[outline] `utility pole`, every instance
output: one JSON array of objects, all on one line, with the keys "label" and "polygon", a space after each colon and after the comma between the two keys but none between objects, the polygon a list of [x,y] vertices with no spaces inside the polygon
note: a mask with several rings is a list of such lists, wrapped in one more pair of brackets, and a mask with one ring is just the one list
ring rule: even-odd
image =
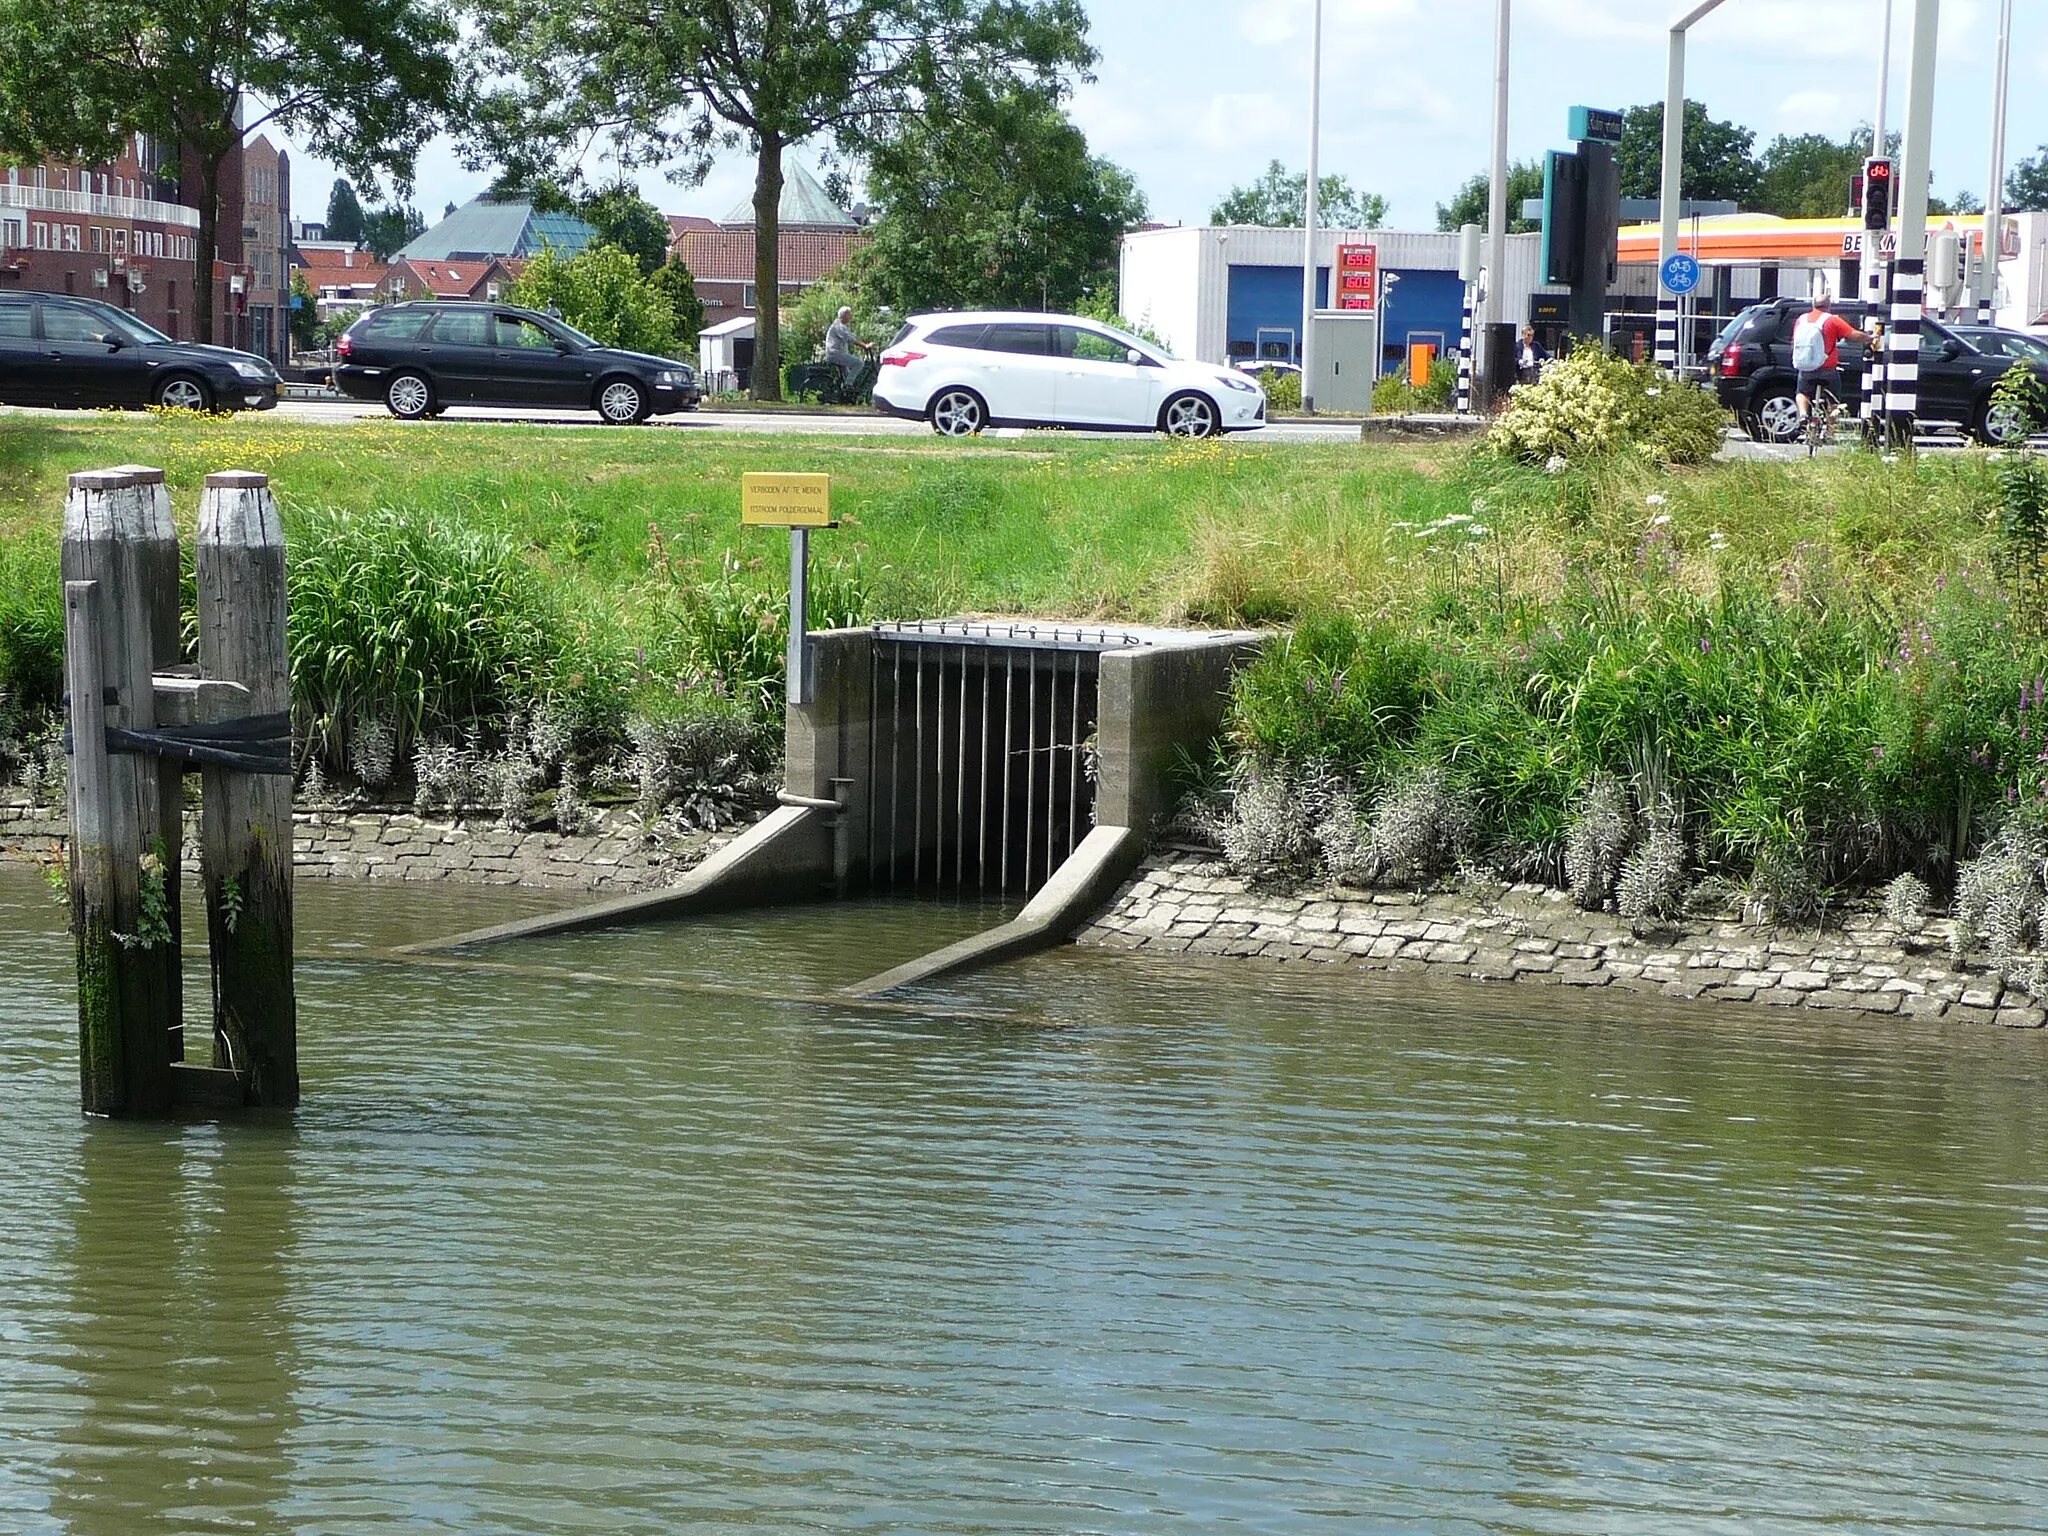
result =
[{"label": "utility pole", "polygon": [[1685,101],[1685,53],[1688,29],[1720,6],[1725,0],[1701,0],[1676,16],[1670,28],[1663,130],[1660,197],[1659,300],[1655,359],[1660,366],[1675,369],[1678,361],[1678,296],[1662,284],[1661,274],[1672,257],[1679,253]]},{"label": "utility pole", "polygon": [[1316,251],[1319,193],[1319,127],[1322,20],[1322,0],[1314,0],[1313,10],[1309,108],[1309,142],[1306,179],[1303,263],[1302,341],[1300,355],[1303,413],[1314,414],[1312,358],[1318,272]]},{"label": "utility pole", "polygon": [[1914,20],[1903,151],[1890,329],[1887,336],[1888,372],[1886,411],[1889,438],[1895,447],[1912,445],[1919,395],[1919,366],[1927,245],[1927,213],[1940,0],[1915,0]]},{"label": "utility pole", "polygon": [[1487,268],[1483,299],[1482,398],[1497,401],[1507,382],[1496,374],[1511,349],[1500,345],[1495,329],[1502,323],[1508,214],[1508,179],[1507,124],[1509,93],[1510,23],[1510,0],[1497,0],[1493,143],[1489,198]]},{"label": "utility pole", "polygon": [[1991,162],[1983,225],[1983,259],[1977,274],[1977,323],[1989,326],[1994,320],[1999,272],[1999,245],[2003,208],[2003,189],[2013,0],[2004,0],[2001,7],[1994,96]]}]

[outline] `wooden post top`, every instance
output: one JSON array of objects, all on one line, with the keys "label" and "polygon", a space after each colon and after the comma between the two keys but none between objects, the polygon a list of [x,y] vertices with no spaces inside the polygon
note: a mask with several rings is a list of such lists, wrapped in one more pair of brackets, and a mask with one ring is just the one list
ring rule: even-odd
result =
[{"label": "wooden post top", "polygon": [[279,511],[265,474],[246,471],[227,471],[207,475],[199,511],[197,533],[200,547],[237,546],[255,549],[283,549],[284,538]]},{"label": "wooden post top", "polygon": [[203,483],[206,489],[260,489],[268,486],[268,477],[266,473],[244,470],[227,470],[207,474]]},{"label": "wooden post top", "polygon": [[105,469],[73,473],[69,477],[69,489],[76,491],[108,491],[163,484],[165,476],[162,468],[134,465],[123,465]]}]

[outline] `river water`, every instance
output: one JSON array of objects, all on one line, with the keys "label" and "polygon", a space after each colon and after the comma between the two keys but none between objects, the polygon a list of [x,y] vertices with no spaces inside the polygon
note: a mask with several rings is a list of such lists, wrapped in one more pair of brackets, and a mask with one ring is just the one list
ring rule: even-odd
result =
[{"label": "river water", "polygon": [[38,879],[0,867],[0,1394],[0,1530],[25,1533],[358,1532],[1937,1532],[2048,1529],[2048,1050],[2035,1035],[1664,1007],[1555,989],[1444,987],[1296,969],[1062,951],[888,1010],[831,1002],[826,990],[992,919],[989,911],[892,905],[789,911],[655,932],[567,937],[435,966],[378,959],[379,947],[539,908],[540,894],[301,884],[302,1110],[295,1116],[166,1126],[84,1122],[77,1113],[69,939]]}]

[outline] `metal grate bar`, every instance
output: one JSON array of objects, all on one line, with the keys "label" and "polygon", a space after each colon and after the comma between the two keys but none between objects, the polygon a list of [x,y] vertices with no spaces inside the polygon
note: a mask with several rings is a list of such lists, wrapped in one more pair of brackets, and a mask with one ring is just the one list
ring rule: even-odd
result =
[{"label": "metal grate bar", "polygon": [[989,744],[991,721],[989,711],[992,668],[991,659],[984,654],[982,669],[982,722],[980,752],[980,790],[977,821],[977,887],[984,892],[987,888],[987,847]]}]

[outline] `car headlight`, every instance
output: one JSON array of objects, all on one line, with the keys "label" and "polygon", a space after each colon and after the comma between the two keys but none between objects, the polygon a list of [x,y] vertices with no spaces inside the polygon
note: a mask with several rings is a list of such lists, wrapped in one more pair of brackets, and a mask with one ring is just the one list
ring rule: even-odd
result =
[{"label": "car headlight", "polygon": [[658,387],[676,387],[689,384],[693,378],[689,369],[672,369],[658,371],[656,382]]},{"label": "car headlight", "polygon": [[268,381],[272,376],[267,365],[251,360],[233,359],[232,364],[233,369],[240,377],[258,381]]},{"label": "car headlight", "polygon": [[1237,374],[1225,374],[1218,377],[1225,387],[1242,392],[1259,393],[1259,386],[1251,380]]}]

